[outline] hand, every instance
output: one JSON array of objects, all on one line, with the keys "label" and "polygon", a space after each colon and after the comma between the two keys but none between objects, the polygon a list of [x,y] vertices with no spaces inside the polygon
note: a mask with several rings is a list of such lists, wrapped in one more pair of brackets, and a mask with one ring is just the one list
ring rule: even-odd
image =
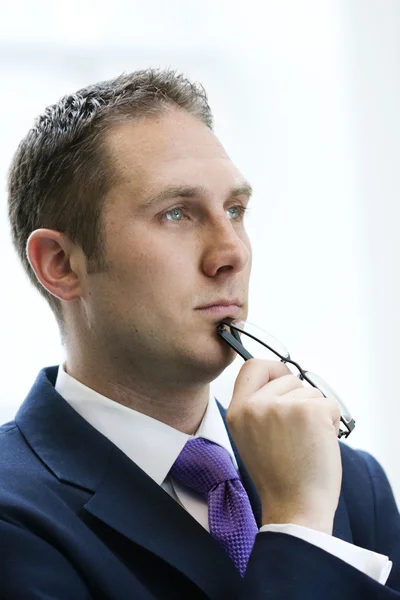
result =
[{"label": "hand", "polygon": [[304,387],[300,380],[290,372],[287,366],[276,361],[252,359],[245,362],[236,380],[232,400],[227,413],[227,424],[234,441],[260,495],[262,506],[262,524],[275,523],[289,523],[298,524],[331,534],[341,486],[341,460],[337,436],[340,422],[340,412],[337,402],[333,399],[325,398],[320,391],[312,387]]}]

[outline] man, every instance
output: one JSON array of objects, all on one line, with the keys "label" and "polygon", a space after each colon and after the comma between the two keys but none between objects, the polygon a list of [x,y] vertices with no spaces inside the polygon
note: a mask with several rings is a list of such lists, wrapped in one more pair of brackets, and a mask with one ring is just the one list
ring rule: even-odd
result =
[{"label": "man", "polygon": [[212,132],[212,119],[204,90],[171,71],[145,70],[85,88],[48,108],[18,147],[9,174],[9,212],[14,244],[31,281],[47,299],[58,321],[66,354],[65,364],[42,370],[13,422],[2,426],[0,437],[0,591],[2,599],[210,599],[214,600],[309,599],[400,599],[400,520],[390,487],[382,470],[373,458],[337,443],[340,414],[337,404],[313,388],[305,388],[286,366],[275,361],[249,360],[241,369],[227,414],[209,395],[209,385],[232,361],[235,353],[217,336],[216,327],[223,318],[246,319],[251,250],[243,223],[251,189]]}]

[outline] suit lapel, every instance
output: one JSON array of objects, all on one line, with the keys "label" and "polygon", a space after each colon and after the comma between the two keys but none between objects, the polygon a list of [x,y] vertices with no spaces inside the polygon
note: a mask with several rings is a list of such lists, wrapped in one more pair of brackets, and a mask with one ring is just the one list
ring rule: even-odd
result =
[{"label": "suit lapel", "polygon": [[224,422],[229,438],[238,466],[241,479],[250,501],[257,524],[259,528],[262,526],[261,519],[261,504],[259,496],[255,486],[248,473],[241,458],[234,442],[231,436],[228,428],[226,424],[226,410],[217,400],[217,404]]},{"label": "suit lapel", "polygon": [[83,508],[132,541],[158,556],[191,580],[210,598],[233,597],[241,580],[240,575],[226,554],[204,528],[172,498],[133,462],[115,448],[110,458],[109,464],[103,480],[93,496]]},{"label": "suit lapel", "polygon": [[346,505],[344,498],[343,491],[340,495],[337,509],[335,515],[333,529],[333,536],[334,536],[348,542],[353,543],[353,535],[351,530],[349,517]]},{"label": "suit lapel", "polygon": [[143,471],[114,445],[78,415],[54,389],[58,368],[51,368],[42,371],[16,417],[16,422],[30,445],[52,472],[63,482],[82,487],[93,493],[84,509],[133,542],[161,558],[196,584],[210,599],[235,597],[242,580],[238,572],[226,554],[205,529]]}]

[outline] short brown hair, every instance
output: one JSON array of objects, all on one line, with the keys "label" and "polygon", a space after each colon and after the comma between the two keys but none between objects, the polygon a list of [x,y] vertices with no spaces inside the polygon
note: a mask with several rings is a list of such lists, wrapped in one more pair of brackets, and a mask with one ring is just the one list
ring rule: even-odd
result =
[{"label": "short brown hair", "polygon": [[162,113],[172,106],[181,108],[201,120],[212,130],[212,117],[205,90],[200,84],[191,82],[182,75],[170,70],[145,69],[89,86],[63,98],[57,103],[46,108],[21,142],[11,163],[8,179],[9,214],[13,243],[31,281],[49,303],[62,330],[63,326],[61,303],[41,285],[29,263],[26,252],[26,244],[30,234],[38,228],[49,228],[64,233],[85,252],[91,273],[104,268],[101,216],[105,198],[115,180],[115,173],[107,160],[104,144],[106,131],[118,120]]}]

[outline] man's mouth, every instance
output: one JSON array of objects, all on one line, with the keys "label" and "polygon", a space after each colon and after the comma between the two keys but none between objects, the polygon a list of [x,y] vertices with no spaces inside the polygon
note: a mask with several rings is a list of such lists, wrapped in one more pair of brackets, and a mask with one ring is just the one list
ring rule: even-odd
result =
[{"label": "man's mouth", "polygon": [[202,312],[203,314],[211,316],[219,320],[228,319],[226,318],[237,319],[241,314],[241,305],[240,301],[236,300],[222,300],[198,308],[195,310]]}]

